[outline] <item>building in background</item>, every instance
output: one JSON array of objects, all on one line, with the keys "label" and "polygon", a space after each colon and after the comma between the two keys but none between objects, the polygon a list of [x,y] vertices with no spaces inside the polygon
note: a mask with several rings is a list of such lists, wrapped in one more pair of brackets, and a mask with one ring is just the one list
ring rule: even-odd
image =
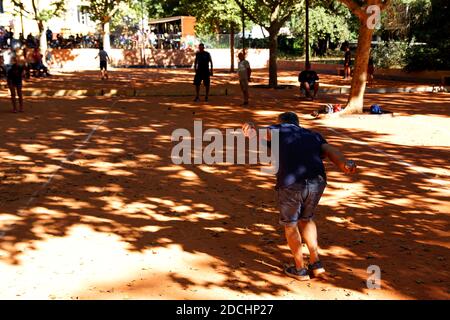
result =
[{"label": "building in background", "polygon": [[[86,4],[86,0],[65,0],[65,11],[61,13],[60,17],[55,17],[49,20],[47,24],[54,36],[59,33],[65,37],[77,34],[93,34],[97,32],[98,28],[96,23],[90,19],[89,15],[83,9]],[[33,20],[29,13],[23,11],[10,0],[0,0],[0,27],[7,29],[11,29],[16,37],[22,32],[25,36],[29,34],[38,35],[39,32],[37,22]],[[44,8],[49,7],[53,0],[35,0],[40,8]],[[26,11],[32,12],[32,0],[21,0]]]},{"label": "building in background", "polygon": [[149,22],[150,31],[157,36],[154,46],[157,48],[164,48],[179,49],[185,46],[190,47],[195,45],[195,32],[196,18],[189,16],[177,16],[173,17],[169,17],[151,20]]}]

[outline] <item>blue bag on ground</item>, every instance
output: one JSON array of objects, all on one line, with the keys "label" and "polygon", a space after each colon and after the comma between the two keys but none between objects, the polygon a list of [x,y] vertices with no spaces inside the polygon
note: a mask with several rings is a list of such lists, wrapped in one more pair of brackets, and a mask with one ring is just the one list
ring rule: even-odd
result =
[{"label": "blue bag on ground", "polygon": [[375,104],[370,107],[370,113],[373,114],[382,114],[383,112],[381,106],[377,104]]}]

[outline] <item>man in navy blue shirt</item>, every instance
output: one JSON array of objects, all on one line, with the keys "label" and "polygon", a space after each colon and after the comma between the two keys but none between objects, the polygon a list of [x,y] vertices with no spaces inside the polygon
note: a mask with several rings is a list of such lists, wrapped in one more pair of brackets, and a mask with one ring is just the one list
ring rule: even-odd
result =
[{"label": "man in navy blue shirt", "polygon": [[[285,273],[289,276],[302,280],[310,280],[310,271],[316,277],[324,277],[325,270],[320,260],[318,252],[317,229],[313,219],[314,213],[326,186],[326,177],[323,159],[328,158],[345,173],[352,174],[357,170],[354,162],[346,159],[342,153],[331,145],[318,133],[300,127],[297,115],[291,111],[278,115],[279,124],[270,126],[267,139],[268,144],[274,143],[271,139],[270,131],[277,130],[279,142],[277,182],[276,186],[280,216],[280,224],[284,226],[287,241],[295,260],[295,266],[286,266]],[[302,236],[310,252],[310,265],[305,269],[302,253]],[[243,127],[244,134],[248,137],[256,134],[254,124],[246,123]]]},{"label": "man in navy blue shirt", "polygon": [[199,101],[200,87],[201,83],[203,82],[206,91],[205,96],[205,101],[208,101],[209,92],[210,88],[210,76],[213,76],[213,65],[210,53],[204,50],[205,48],[202,42],[199,46],[199,50],[196,54],[194,65],[195,72],[194,83],[196,90],[196,96],[194,101]]},{"label": "man in navy blue shirt", "polygon": [[[298,79],[300,83],[300,88],[301,90],[305,90],[305,93],[306,97],[313,101],[316,96],[319,88],[319,78],[316,72],[311,69],[311,65],[312,64],[308,63],[305,66],[305,70],[300,73]],[[314,91],[313,95],[312,96],[311,91]]]}]

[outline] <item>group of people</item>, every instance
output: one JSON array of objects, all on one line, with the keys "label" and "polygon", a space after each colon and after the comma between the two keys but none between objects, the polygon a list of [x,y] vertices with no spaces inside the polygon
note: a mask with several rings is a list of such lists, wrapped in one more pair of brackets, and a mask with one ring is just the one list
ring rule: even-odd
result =
[{"label": "group of people", "polygon": [[[338,149],[332,146],[318,133],[301,127],[297,115],[292,112],[286,112],[279,115],[278,124],[268,127],[269,133],[266,138],[266,146],[271,147],[271,130],[277,130],[279,134],[279,168],[277,174],[277,182],[275,188],[277,193],[279,212],[279,222],[283,226],[287,242],[294,259],[294,263],[285,265],[284,270],[287,275],[302,281],[308,280],[312,277],[326,279],[327,275],[324,265],[319,257],[317,227],[314,219],[318,204],[327,184],[326,174],[323,159],[328,159],[346,174],[353,174],[357,171],[355,162],[346,158]],[[208,101],[210,85],[210,78],[213,74],[213,63],[210,53],[206,51],[204,44],[200,44],[195,57],[194,67],[195,73],[193,83],[196,89],[196,94],[194,102],[200,101],[200,87],[203,82],[205,88],[205,101]],[[244,100],[242,105],[248,105],[249,101],[248,87],[251,80],[251,70],[249,62],[245,58],[244,51],[238,54],[239,61],[237,73]],[[311,64],[306,64],[306,70],[300,74],[301,85],[310,95],[313,91],[313,98],[317,93],[319,79],[316,72],[311,69]],[[101,47],[98,54],[103,79],[107,64],[108,55]],[[253,123],[244,123],[243,128],[244,136],[249,137],[256,135],[256,128]],[[309,263],[305,263],[302,251],[302,240],[306,243],[310,254]]]},{"label": "group of people", "polygon": [[[292,112],[286,112],[279,115],[277,124],[267,127],[269,133],[265,139],[266,146],[271,147],[272,130],[277,130],[279,134],[279,156],[276,189],[279,211],[279,222],[283,226],[287,242],[294,259],[294,264],[286,265],[284,271],[288,276],[301,280],[309,280],[311,276],[319,278],[326,278],[326,272],[323,264],[319,257],[318,246],[317,228],[314,219],[318,204],[327,184],[326,174],[323,159],[328,159],[346,174],[352,174],[356,172],[356,165],[354,161],[346,159],[340,151],[331,145],[318,133],[301,127],[297,115]],[[210,78],[213,74],[213,63],[210,55],[205,49],[204,45],[200,44],[196,54],[194,66],[195,70],[194,83],[196,90],[195,102],[199,101],[200,85],[204,84],[206,88],[205,101],[208,101]],[[23,65],[19,64],[16,56],[12,56],[7,68],[7,81],[11,94],[13,112],[23,112],[22,80],[25,72]],[[243,105],[248,105],[248,86],[251,79],[251,70],[249,62],[245,58],[244,52],[239,52],[238,76],[244,99]],[[302,86],[311,93],[317,94],[316,82],[318,77],[308,64],[301,78]],[[101,46],[98,55],[103,80],[108,78],[107,71],[107,64],[110,59],[106,51]],[[255,125],[251,122],[243,124],[243,132],[246,137],[253,137],[257,132]],[[305,263],[302,251],[302,241],[306,242],[310,255],[309,264]]]},{"label": "group of people", "polygon": [[[205,101],[208,101],[210,86],[210,76],[213,76],[213,64],[210,53],[206,51],[203,43],[201,43],[195,57],[194,66],[195,74],[193,83],[194,83],[196,90],[196,94],[194,102],[198,102],[200,99],[200,87],[203,82],[205,88]],[[250,63],[245,58],[245,53],[241,51],[238,55],[239,62],[238,65],[238,73],[239,81],[243,96],[243,106],[247,106],[249,103],[249,83],[251,80],[251,71]]]},{"label": "group of people", "polygon": [[[357,166],[355,162],[346,158],[338,149],[332,146],[318,133],[301,127],[297,115],[292,112],[286,112],[279,115],[277,124],[268,127],[269,133],[266,138],[266,146],[271,147],[271,130],[277,130],[279,134],[279,164],[275,189],[277,194],[279,213],[279,222],[284,228],[285,237],[294,259],[294,263],[285,265],[284,270],[286,275],[305,282],[313,277],[321,279],[327,279],[327,275],[324,265],[319,256],[319,251],[317,227],[314,220],[317,207],[327,185],[327,179],[323,159],[328,159],[346,174],[355,174]],[[204,45],[200,44],[195,60],[194,67],[195,71],[194,82],[196,93],[195,102],[199,101],[200,86],[202,82],[206,86],[205,101],[208,101],[210,78],[213,74],[213,66],[211,55],[204,50]],[[316,72],[312,70],[310,64],[306,64],[305,69],[299,75],[300,85],[310,99],[314,99],[319,89],[319,78]],[[244,52],[240,52],[238,56],[239,60],[238,70],[239,80],[244,99],[243,105],[248,105],[248,84],[250,80],[251,72],[250,64],[245,58]],[[243,131],[245,136],[250,138],[256,135],[257,131],[254,123],[248,122],[243,125]],[[302,246],[304,240],[310,254],[309,263],[306,264],[303,257]]]},{"label": "group of people", "polygon": [[40,52],[38,47],[31,49],[26,48],[14,50],[11,48],[2,49],[0,56],[0,65],[1,75],[6,78],[7,84],[11,94],[12,110],[13,113],[22,112],[24,111],[23,106],[23,100],[22,87],[23,79],[29,79],[33,75],[37,77],[44,76],[50,76],[49,69],[43,64],[43,56]]},{"label": "group of people", "polygon": [[[94,48],[98,47],[98,38],[93,35],[82,35],[78,34],[65,37],[61,34],[55,34],[49,29],[46,30],[46,39],[48,47],[61,49],[62,48],[66,49],[81,48]],[[39,47],[40,41],[38,37],[30,33],[25,37],[21,32],[17,38],[16,38],[13,31],[0,32],[0,48],[21,48],[26,47],[31,49]]]},{"label": "group of people", "polygon": [[[154,29],[150,30],[139,30],[133,32],[129,32],[125,31],[120,34],[111,34],[111,44],[118,48],[130,49],[134,49],[142,47],[146,48],[169,49],[183,49],[190,45],[185,41],[181,42],[181,33],[172,31],[161,33]],[[60,33],[55,34],[50,28],[46,28],[45,35],[48,47],[58,49],[91,48],[98,48],[101,44],[101,34],[78,34],[64,35]],[[0,48],[17,48],[21,47],[34,48],[38,47],[40,42],[37,36],[30,33],[25,37],[23,33],[19,33],[18,37],[11,29],[0,28]]]},{"label": "group of people", "polygon": [[134,33],[122,33],[119,37],[114,39],[113,41],[117,47],[121,48],[132,49],[141,47],[145,48],[168,49],[182,49],[184,45],[181,41],[181,32],[171,32],[159,33],[155,30],[138,30]]},{"label": "group of people", "polygon": [[11,61],[13,57],[16,57],[18,61],[20,61],[24,68],[26,78],[30,78],[32,76],[38,77],[45,76],[51,76],[47,67],[44,63],[44,57],[40,51],[38,46],[32,49],[24,47],[19,49],[5,48],[1,50],[0,61],[0,69],[1,71],[0,76],[7,76],[8,66],[12,65]]},{"label": "group of people", "polygon": [[[83,35],[78,33],[73,35],[65,36],[59,33],[55,34],[48,28],[45,33],[47,44],[49,48],[62,49],[87,48],[98,48],[100,42],[99,35],[89,34]],[[8,31],[0,29],[0,48],[21,48],[25,47],[32,49],[39,47],[40,43],[39,37],[30,33],[26,37],[20,32],[17,38],[12,30],[8,30]]]},{"label": "group of people", "polygon": [[99,44],[99,37],[92,34],[88,34],[84,35],[78,33],[74,35],[72,34],[66,37],[59,33],[54,35],[52,31],[48,28],[46,32],[46,39],[49,47],[61,49],[62,48],[66,49],[83,48],[97,48]]},{"label": "group of people", "polygon": [[[199,44],[199,50],[196,54],[194,66],[195,71],[194,84],[196,87],[196,96],[194,101],[199,101],[200,84],[203,82],[206,91],[205,96],[205,101],[208,100],[210,85],[210,78],[213,74],[213,65],[210,54],[205,49],[204,44]],[[305,70],[299,73],[298,80],[300,84],[300,88],[301,92],[304,92],[305,97],[311,101],[315,99],[319,90],[319,77],[316,71],[312,70],[312,65],[308,61],[305,65]],[[239,81],[244,100],[242,105],[248,105],[249,97],[249,83],[251,80],[251,70],[249,62],[245,58],[244,52],[240,52],[238,55],[239,60],[238,69]],[[351,52],[348,45],[345,50],[344,59],[344,79],[350,78],[351,74]],[[367,77],[369,84],[373,81],[374,75],[374,67],[373,58],[370,58],[368,66]]]}]

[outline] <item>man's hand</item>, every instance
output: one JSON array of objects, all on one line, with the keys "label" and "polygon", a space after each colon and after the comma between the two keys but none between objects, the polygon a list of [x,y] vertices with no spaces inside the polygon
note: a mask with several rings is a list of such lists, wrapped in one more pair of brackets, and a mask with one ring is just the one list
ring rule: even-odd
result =
[{"label": "man's hand", "polygon": [[351,160],[346,159],[344,155],[336,148],[328,144],[323,144],[322,147],[323,157],[326,157],[331,161],[342,171],[347,174],[353,174],[357,171],[356,170],[357,167],[355,162]]},{"label": "man's hand", "polygon": [[251,122],[247,122],[243,124],[242,129],[245,137],[252,138],[255,136],[256,136],[256,129],[254,123]]},{"label": "man's hand", "polygon": [[346,160],[343,169],[344,173],[348,174],[352,174],[356,173],[356,169],[357,167],[356,163],[352,160]]}]

